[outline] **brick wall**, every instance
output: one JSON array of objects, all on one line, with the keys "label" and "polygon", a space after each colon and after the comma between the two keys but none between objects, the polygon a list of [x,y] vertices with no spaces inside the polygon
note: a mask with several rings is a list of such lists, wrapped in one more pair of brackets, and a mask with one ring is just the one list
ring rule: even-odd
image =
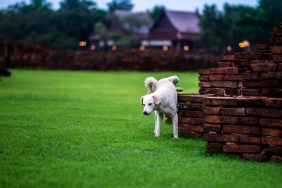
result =
[{"label": "brick wall", "polygon": [[187,137],[202,137],[207,141],[206,148],[207,152],[212,153],[228,153],[238,155],[246,159],[254,159],[260,161],[266,161],[268,160],[282,162],[282,34],[282,23],[275,26],[269,40],[270,44],[260,44],[256,45],[256,51],[252,52],[243,52],[230,55],[223,55],[218,58],[218,68],[203,69],[199,70],[199,94],[178,94],[179,105],[178,103],[179,127],[180,135]]}]

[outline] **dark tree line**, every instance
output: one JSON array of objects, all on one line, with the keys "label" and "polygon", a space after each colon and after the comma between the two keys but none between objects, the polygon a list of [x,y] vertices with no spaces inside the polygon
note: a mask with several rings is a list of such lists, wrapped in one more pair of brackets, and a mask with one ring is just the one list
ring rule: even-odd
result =
[{"label": "dark tree line", "polygon": [[226,3],[222,11],[219,11],[216,5],[205,5],[200,21],[200,25],[202,33],[199,40],[199,44],[206,49],[212,52],[221,53],[226,50],[226,46],[230,45],[235,50],[239,47],[239,43],[246,40],[251,44],[262,43],[267,43],[268,36],[269,36],[273,26],[277,23],[282,21],[282,0],[259,0],[258,7],[252,7],[240,5],[233,6]]},{"label": "dark tree line", "polygon": [[[113,11],[118,9],[125,10],[131,10],[134,6],[130,0],[112,0],[108,5],[108,10],[99,9],[94,0],[62,0],[58,10],[54,10],[48,0],[31,0],[31,4],[21,3],[11,5],[7,8],[0,11],[0,38],[6,38],[10,40],[15,40],[44,43],[56,48],[68,50],[75,50],[79,48],[78,43],[82,40],[87,40],[90,35],[95,34],[99,34],[102,40],[106,40],[110,37],[119,39],[121,44],[125,46],[128,45],[136,44],[136,38],[131,34],[135,27],[144,23],[140,20],[129,18],[123,21],[130,27],[123,33],[114,36],[110,36],[106,33],[105,26]],[[221,12],[215,5],[205,5],[200,17],[200,26],[202,32],[198,41],[198,45],[214,53],[222,53],[228,44],[234,48],[239,48],[238,43],[244,40],[248,40],[251,44],[258,43],[265,43],[275,23],[282,21],[282,0],[259,0],[258,6],[254,7],[226,4]],[[157,19],[159,13],[165,7],[161,6],[154,6],[150,12],[153,20]]]}]

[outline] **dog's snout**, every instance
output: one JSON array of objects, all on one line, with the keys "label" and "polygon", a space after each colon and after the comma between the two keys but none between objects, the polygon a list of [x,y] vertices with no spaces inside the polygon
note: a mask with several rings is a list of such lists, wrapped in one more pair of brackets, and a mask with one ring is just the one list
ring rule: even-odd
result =
[{"label": "dog's snout", "polygon": [[143,113],[144,115],[148,115],[148,114],[145,110]]}]

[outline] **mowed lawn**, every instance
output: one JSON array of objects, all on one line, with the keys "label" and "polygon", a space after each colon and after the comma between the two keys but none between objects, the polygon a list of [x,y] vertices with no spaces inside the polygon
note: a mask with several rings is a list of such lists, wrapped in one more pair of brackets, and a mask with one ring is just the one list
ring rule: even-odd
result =
[{"label": "mowed lawn", "polygon": [[179,87],[184,88],[184,92],[198,92],[198,74],[187,72],[177,73],[173,72],[153,73],[128,72],[46,71],[12,70],[12,78],[1,78],[0,85],[0,187],[90,187],[151,187],[228,187],[253,188],[264,187],[277,188],[282,187],[282,165],[277,163],[263,163],[241,160],[236,157],[220,155],[208,156],[205,151],[205,142],[200,139],[172,139],[172,126],[166,123],[162,128],[160,138],[155,138],[153,133],[154,127],[154,115],[146,116],[142,114],[143,107],[140,103],[140,97],[146,94],[144,79],[148,76],[154,76],[158,79],[177,74],[180,79]]}]

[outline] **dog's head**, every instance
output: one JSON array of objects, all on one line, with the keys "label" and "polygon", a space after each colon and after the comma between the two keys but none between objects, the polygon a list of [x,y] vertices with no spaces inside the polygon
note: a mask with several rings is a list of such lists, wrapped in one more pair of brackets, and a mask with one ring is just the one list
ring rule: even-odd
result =
[{"label": "dog's head", "polygon": [[140,103],[141,101],[141,103],[144,107],[143,114],[145,115],[149,115],[160,105],[161,101],[161,100],[158,96],[151,94],[141,97]]}]

